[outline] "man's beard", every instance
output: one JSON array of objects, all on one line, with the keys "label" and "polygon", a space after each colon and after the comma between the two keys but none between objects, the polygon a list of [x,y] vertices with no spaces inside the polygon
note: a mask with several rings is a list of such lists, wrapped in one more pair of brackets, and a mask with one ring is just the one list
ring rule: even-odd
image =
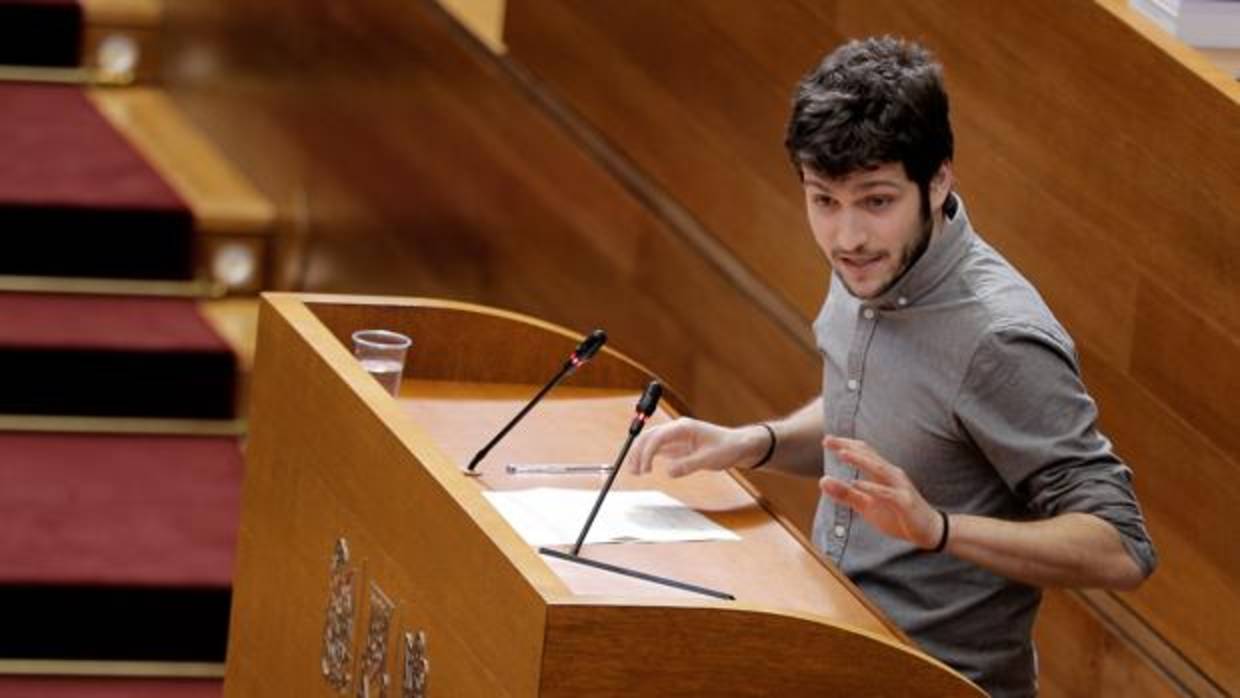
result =
[{"label": "man's beard", "polygon": [[880,297],[896,285],[925,253],[928,248],[933,228],[933,217],[922,213],[921,220],[921,229],[919,235],[901,249],[898,267],[892,278],[873,294],[863,297],[857,294],[849,286],[842,276],[838,277],[853,296],[867,300]]}]

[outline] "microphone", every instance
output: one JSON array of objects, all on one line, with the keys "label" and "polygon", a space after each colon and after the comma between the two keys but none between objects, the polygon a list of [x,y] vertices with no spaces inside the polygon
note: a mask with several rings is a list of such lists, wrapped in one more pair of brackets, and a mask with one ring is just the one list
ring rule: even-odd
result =
[{"label": "microphone", "polygon": [[630,425],[627,438],[616,460],[570,553],[566,553],[549,547],[539,547],[539,553],[557,559],[682,590],[688,591],[723,600],[736,600],[731,594],[682,581],[579,556],[580,550],[596,517],[620,470],[620,466],[636,438],[656,408],[663,392],[661,384],[653,380],[647,386],[637,404],[636,413]]},{"label": "microphone", "polygon": [[657,381],[651,381],[647,386],[636,406],[636,413],[629,427],[628,436],[594,505],[570,553],[573,558],[577,556],[604,500],[611,488],[619,472],[622,463],[633,442],[657,407],[663,391],[661,384]]},{"label": "microphone", "polygon": [[497,443],[553,388],[596,355],[608,339],[603,329],[596,329],[577,346],[558,373],[508,422],[473,458],[467,468],[467,472],[472,474],[478,464]]}]

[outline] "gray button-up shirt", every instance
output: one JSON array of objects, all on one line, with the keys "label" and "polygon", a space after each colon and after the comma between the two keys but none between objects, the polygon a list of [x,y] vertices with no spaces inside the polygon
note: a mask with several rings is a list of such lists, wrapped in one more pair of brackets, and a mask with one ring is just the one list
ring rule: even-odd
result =
[{"label": "gray button-up shirt", "polygon": [[[960,198],[953,195],[948,220],[913,267],[880,298],[863,301],[853,297],[835,276],[814,329],[824,360],[825,430],[830,434],[864,440],[886,459],[904,469],[930,504],[946,511],[1017,520],[1044,518],[1067,512],[1092,513],[1116,526],[1129,552],[1147,574],[1155,566],[1155,555],[1131,486],[1131,472],[1113,453],[1109,442],[1096,428],[1097,411],[1081,380],[1074,344],[1029,282],[973,231]],[[849,509],[823,497],[816,513],[812,539],[867,595],[928,652],[962,672],[997,697],[1036,695],[1036,662],[1030,633],[1041,597],[1039,589],[1012,581],[947,554],[933,554],[877,531]],[[840,479],[855,479],[859,474],[826,451],[825,472]]]}]

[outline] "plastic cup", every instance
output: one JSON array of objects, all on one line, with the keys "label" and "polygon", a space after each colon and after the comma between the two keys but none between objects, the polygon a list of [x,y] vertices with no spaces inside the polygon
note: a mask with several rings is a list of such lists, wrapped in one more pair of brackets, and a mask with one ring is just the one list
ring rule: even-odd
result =
[{"label": "plastic cup", "polygon": [[365,370],[369,373],[394,397],[398,394],[408,349],[411,345],[411,338],[392,331],[377,329],[356,331],[352,335],[354,354]]}]

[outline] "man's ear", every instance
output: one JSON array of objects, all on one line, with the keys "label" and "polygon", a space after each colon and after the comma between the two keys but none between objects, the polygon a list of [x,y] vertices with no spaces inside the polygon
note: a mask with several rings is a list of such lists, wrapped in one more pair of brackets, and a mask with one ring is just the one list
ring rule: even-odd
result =
[{"label": "man's ear", "polygon": [[929,188],[930,208],[933,212],[941,210],[954,185],[954,177],[950,161],[944,161],[931,180]]}]

